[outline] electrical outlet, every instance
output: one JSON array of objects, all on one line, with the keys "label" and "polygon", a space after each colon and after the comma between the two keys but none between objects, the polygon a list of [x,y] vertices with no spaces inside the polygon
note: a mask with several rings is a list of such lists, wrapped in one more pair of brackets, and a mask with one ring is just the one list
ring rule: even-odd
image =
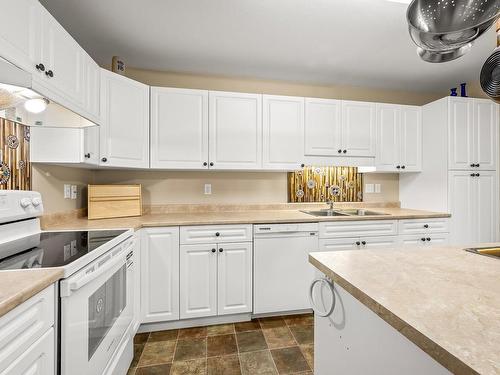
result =
[{"label": "electrical outlet", "polygon": [[77,185],[71,185],[71,199],[77,199]]},{"label": "electrical outlet", "polygon": [[212,193],[212,188],[211,184],[205,184],[204,187],[204,194],[207,195],[211,195]]},{"label": "electrical outlet", "polygon": [[375,184],[375,193],[381,193],[381,184]]},{"label": "electrical outlet", "polygon": [[367,193],[373,193],[374,191],[374,184],[365,184],[365,188],[364,192]]},{"label": "electrical outlet", "polygon": [[71,197],[71,185],[69,184],[64,184],[64,199],[70,199]]}]

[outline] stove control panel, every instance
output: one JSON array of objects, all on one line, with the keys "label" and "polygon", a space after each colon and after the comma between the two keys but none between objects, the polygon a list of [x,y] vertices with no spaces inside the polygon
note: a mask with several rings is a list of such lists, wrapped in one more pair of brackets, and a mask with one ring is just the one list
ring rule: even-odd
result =
[{"label": "stove control panel", "polygon": [[40,193],[33,191],[4,190],[0,190],[0,223],[3,223],[32,218],[40,216],[43,214],[43,203]]}]

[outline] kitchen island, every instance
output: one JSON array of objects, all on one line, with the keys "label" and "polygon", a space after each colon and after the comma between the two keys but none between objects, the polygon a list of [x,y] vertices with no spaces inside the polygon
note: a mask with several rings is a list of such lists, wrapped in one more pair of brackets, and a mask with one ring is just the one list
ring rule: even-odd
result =
[{"label": "kitchen island", "polygon": [[[319,274],[332,282],[336,299],[333,313],[326,317],[315,316],[315,374],[322,375],[337,373],[348,374],[500,374],[500,260],[464,251],[462,247],[433,247],[424,249],[379,250],[322,252],[310,254],[310,262],[319,270]],[[322,306],[318,297],[316,302],[320,310],[328,310],[329,298],[325,298]]]}]

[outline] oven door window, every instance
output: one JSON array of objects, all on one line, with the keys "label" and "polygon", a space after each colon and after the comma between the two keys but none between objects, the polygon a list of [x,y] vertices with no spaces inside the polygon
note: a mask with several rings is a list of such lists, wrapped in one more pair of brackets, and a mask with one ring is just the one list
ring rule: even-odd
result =
[{"label": "oven door window", "polygon": [[90,360],[106,335],[115,322],[119,317],[126,305],[126,265],[123,265],[120,269],[113,274],[110,278],[89,297],[88,302],[88,315],[89,319],[88,324],[88,359]]}]

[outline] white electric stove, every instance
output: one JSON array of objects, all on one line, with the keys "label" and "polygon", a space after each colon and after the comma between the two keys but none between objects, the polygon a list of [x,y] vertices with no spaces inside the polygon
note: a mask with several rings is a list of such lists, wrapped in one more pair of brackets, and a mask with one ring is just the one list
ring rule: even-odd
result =
[{"label": "white electric stove", "polygon": [[59,361],[59,372],[63,375],[97,375],[117,373],[117,366],[132,359],[133,351],[130,334],[133,321],[133,254],[134,242],[133,231],[129,229],[76,231],[41,231],[39,218],[43,213],[43,204],[41,194],[31,191],[0,191],[0,272],[9,270],[59,267],[65,272],[63,278],[59,283]]}]

